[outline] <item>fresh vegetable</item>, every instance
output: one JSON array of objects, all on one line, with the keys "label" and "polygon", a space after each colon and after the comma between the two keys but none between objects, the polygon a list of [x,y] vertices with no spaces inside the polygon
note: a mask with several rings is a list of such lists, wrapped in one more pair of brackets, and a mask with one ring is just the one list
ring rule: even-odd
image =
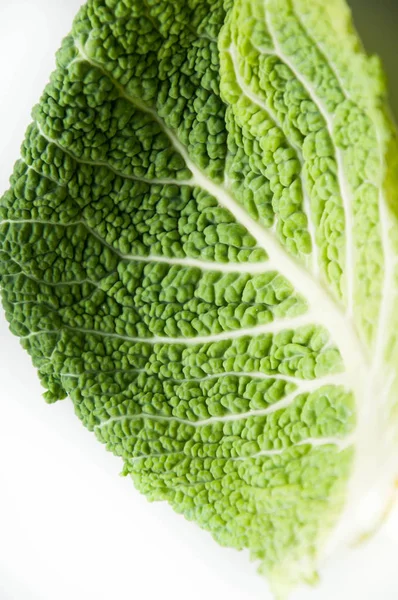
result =
[{"label": "fresh vegetable", "polygon": [[175,510],[207,530],[222,544],[249,551],[280,597],[299,581],[315,581],[318,563],[339,545],[357,540],[378,525],[390,501],[397,473],[396,414],[398,349],[397,344],[397,139],[388,112],[384,79],[378,60],[363,53],[344,0],[89,0],[80,10],[57,55],[57,66],[34,113],[7,191],[0,202],[0,277],[2,301],[11,329],[31,356],[51,403],[68,396],[83,424],[123,460],[123,471],[150,500],[167,500]]}]

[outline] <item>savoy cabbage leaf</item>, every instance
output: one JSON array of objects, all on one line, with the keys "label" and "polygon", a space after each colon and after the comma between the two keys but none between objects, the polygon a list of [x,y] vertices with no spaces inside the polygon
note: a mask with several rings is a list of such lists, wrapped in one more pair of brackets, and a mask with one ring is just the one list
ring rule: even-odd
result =
[{"label": "savoy cabbage leaf", "polygon": [[[397,339],[397,164],[396,136],[389,117],[383,76],[377,60],[364,54],[344,0],[88,0],[80,10],[57,56],[57,67],[34,113],[8,190],[0,201],[0,275],[2,302],[11,328],[33,359],[50,403],[69,396],[82,423],[124,462],[123,471],[150,500],[167,500],[175,510],[207,530],[223,545],[247,549],[280,595],[300,580],[314,581],[318,562],[339,544],[353,541],[377,525],[390,501],[397,469],[394,422],[398,356]],[[373,510],[360,510],[371,497]]]}]

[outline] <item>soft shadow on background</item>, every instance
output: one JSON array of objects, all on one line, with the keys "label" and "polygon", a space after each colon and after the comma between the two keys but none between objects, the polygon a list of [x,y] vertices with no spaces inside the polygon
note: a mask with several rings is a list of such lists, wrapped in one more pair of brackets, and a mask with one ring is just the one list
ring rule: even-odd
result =
[{"label": "soft shadow on background", "polygon": [[391,104],[397,121],[398,119],[398,68],[397,64],[398,48],[398,0],[348,0],[354,15],[355,24],[365,45],[367,51],[371,53],[376,53],[382,58],[384,67],[387,74],[389,85]]}]

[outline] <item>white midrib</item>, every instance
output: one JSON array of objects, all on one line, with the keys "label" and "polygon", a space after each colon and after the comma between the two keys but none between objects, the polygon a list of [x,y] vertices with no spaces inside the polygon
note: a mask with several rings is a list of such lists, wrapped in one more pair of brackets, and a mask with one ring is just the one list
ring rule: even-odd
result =
[{"label": "white midrib", "polygon": [[[295,259],[291,257],[270,232],[253,220],[235,200],[226,185],[218,184],[211,180],[193,164],[185,148],[155,112],[136,98],[128,96],[117,82],[113,82],[122,96],[153,117],[159,124],[168,136],[175,149],[181,154],[193,176],[191,183],[207,191],[242,224],[266,252],[269,258],[268,267],[275,270],[285,277],[300,294],[307,300],[309,308],[306,316],[309,324],[321,325],[328,330],[342,355],[347,375],[348,384],[358,398],[363,398],[371,365],[356,332],[352,321],[353,285],[352,224],[350,204],[341,154],[337,149],[336,157],[340,183],[342,187],[342,196],[346,217],[347,248],[346,253],[347,283],[347,298],[348,310],[346,314],[331,297],[320,281],[313,278]],[[84,59],[101,69],[100,65],[88,57],[81,48],[77,48]],[[326,113],[325,122],[331,134],[333,129],[330,116]],[[298,79],[303,80],[289,60],[289,65]],[[304,82],[307,90],[309,82]],[[356,444],[356,439],[349,440]]]},{"label": "white midrib", "polygon": [[[118,84],[114,82],[124,96],[142,110],[149,112],[162,127],[175,147],[184,158],[193,175],[194,182],[215,197],[221,205],[228,209],[247,229],[268,254],[271,267],[281,273],[307,300],[309,305],[308,320],[324,326],[330,333],[337,345],[343,357],[349,381],[357,399],[362,403],[358,407],[359,421],[353,442],[359,456],[367,443],[372,452],[376,449],[374,444],[378,442],[379,425],[373,428],[372,417],[379,419],[372,400],[372,394],[377,393],[377,385],[380,379],[376,374],[382,362],[383,352],[383,340],[386,334],[390,309],[389,300],[384,299],[381,306],[377,342],[370,361],[357,335],[352,319],[354,304],[354,284],[355,262],[353,239],[353,223],[351,191],[345,174],[343,155],[340,149],[336,148],[335,155],[342,202],[345,216],[346,250],[345,262],[347,315],[342,311],[332,299],[319,281],[314,279],[291,257],[285,251],[270,233],[250,218],[232,196],[226,186],[216,184],[210,180],[192,164],[185,149],[154,111],[145,106],[137,98],[129,98]],[[327,129],[333,140],[333,118],[317,95],[313,86],[295,67],[292,61],[282,50],[277,40],[274,40],[275,49],[280,59],[285,62],[310,95],[324,118]],[[381,210],[380,217],[383,231],[385,266],[384,298],[393,284],[393,275],[389,261],[390,250],[388,241],[388,216],[383,212],[384,198],[380,197]],[[365,460],[369,453],[369,451],[356,459],[355,476],[352,481],[354,488],[359,477],[358,491],[352,495],[351,501],[368,488],[360,478],[367,477]],[[346,508],[345,523],[355,516],[355,500]],[[101,67],[82,53],[84,58],[99,68]],[[369,430],[371,434],[370,440],[365,437]]]},{"label": "white midrib", "polygon": [[269,258],[269,269],[281,273],[307,301],[310,309],[306,314],[309,323],[323,325],[330,333],[337,345],[342,355],[347,371],[353,374],[352,384],[357,387],[356,380],[360,372],[365,373],[368,362],[365,352],[354,329],[352,321],[335,303],[320,282],[314,280],[310,274],[293,259],[273,236],[268,233],[266,229],[252,219],[240,205],[235,201],[224,187],[213,182],[197,169],[186,154],[185,149],[175,146],[180,152],[185,151],[183,155],[197,185],[204,189],[218,200],[219,204],[230,211],[238,222],[240,222],[257,241],[258,245],[266,251]]},{"label": "white midrib", "polygon": [[[362,403],[358,415],[355,464],[348,488],[348,492],[344,510],[335,529],[329,539],[324,552],[326,558],[348,543],[357,543],[361,535],[375,532],[382,522],[395,499],[398,469],[397,446],[394,427],[388,422],[390,415],[389,408],[391,387],[397,376],[393,366],[388,370],[383,362],[386,343],[389,333],[389,317],[393,308],[395,279],[394,274],[395,266],[390,235],[391,214],[381,185],[379,196],[379,209],[384,258],[384,281],[377,334],[373,351],[373,358]],[[381,152],[381,164],[385,162]],[[378,146],[382,149],[381,139]]]},{"label": "white midrib", "polygon": [[[151,115],[154,120],[158,123],[169,138],[174,147],[184,159],[188,168],[192,174],[192,184],[200,187],[216,198],[220,205],[227,209],[247,230],[257,241],[258,245],[265,250],[269,258],[269,270],[275,270],[284,276],[301,295],[307,300],[309,307],[307,315],[309,324],[321,325],[327,329],[341,352],[346,370],[352,383],[352,387],[357,393],[359,386],[362,390],[364,376],[368,367],[368,361],[365,350],[358,337],[350,315],[346,315],[329,294],[319,281],[315,281],[312,277],[281,245],[265,228],[251,218],[242,207],[234,199],[224,185],[218,184],[208,178],[191,160],[186,149],[155,111],[149,107],[138,98],[129,96],[121,86],[114,80],[108,72],[103,71],[116,87],[121,95],[139,109]],[[102,66],[86,54],[84,49],[75,39],[75,45],[82,58],[97,68],[103,70]]]},{"label": "white midrib", "polygon": [[[345,507],[338,524],[328,542],[323,555],[327,556],[348,543],[357,542],[361,535],[374,532],[381,523],[394,499],[398,466],[394,428],[388,421],[390,417],[391,387],[397,378],[393,365],[388,369],[385,364],[385,351],[389,334],[389,318],[394,307],[395,291],[396,286],[394,274],[396,253],[392,247],[390,231],[393,220],[384,193],[383,179],[386,168],[383,142],[378,128],[385,124],[377,123],[373,114],[378,144],[382,178],[379,183],[379,196],[378,203],[380,222],[380,235],[383,244],[384,276],[375,343],[372,349],[372,361],[366,376],[364,392],[357,410],[358,418],[355,446],[356,450],[354,467],[349,482]],[[333,65],[320,45],[320,41],[311,37],[311,40],[325,58],[345,97],[349,99],[350,95],[342,84],[336,65]],[[344,174],[343,155],[337,148],[338,172]],[[350,202],[345,202],[346,221],[352,219]],[[349,193],[347,180],[343,177],[343,203],[345,190]],[[288,65],[298,77],[299,75],[289,59],[284,55]],[[328,128],[333,127],[332,120],[325,109],[326,116],[329,116]],[[305,25],[301,22],[296,10],[296,17],[305,29]],[[305,80],[305,87],[309,89],[309,82]],[[351,256],[347,256],[347,266]],[[322,104],[318,104],[318,108],[322,109]]]}]

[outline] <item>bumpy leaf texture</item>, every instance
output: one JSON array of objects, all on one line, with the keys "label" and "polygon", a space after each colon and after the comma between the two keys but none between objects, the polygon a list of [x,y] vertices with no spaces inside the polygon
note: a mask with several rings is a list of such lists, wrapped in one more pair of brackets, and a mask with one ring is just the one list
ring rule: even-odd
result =
[{"label": "bumpy leaf texture", "polygon": [[1,295],[11,330],[30,354],[45,388],[48,403],[69,396],[80,419],[110,450],[123,459],[124,471],[150,500],[167,500],[176,511],[208,530],[220,544],[248,550],[281,595],[298,580],[313,580],[317,561],[342,541],[350,541],[378,523],[389,501],[396,473],[394,396],[397,392],[397,301],[396,140],[386,107],[384,81],[377,60],[365,56],[351,23],[349,12],[343,0],[90,0],[81,9],[57,56],[57,67],[34,113],[10,185],[0,204]]}]

